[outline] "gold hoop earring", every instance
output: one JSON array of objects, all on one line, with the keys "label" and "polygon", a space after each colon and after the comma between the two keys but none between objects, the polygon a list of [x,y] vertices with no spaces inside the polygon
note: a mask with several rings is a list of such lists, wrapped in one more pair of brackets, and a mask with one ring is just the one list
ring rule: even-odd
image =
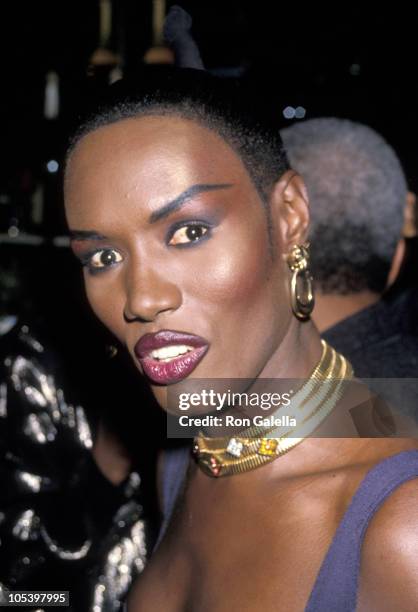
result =
[{"label": "gold hoop earring", "polygon": [[302,245],[294,245],[287,257],[287,263],[292,274],[290,284],[291,305],[293,313],[298,319],[303,320],[309,319],[314,307],[313,280],[309,267],[309,242]]}]

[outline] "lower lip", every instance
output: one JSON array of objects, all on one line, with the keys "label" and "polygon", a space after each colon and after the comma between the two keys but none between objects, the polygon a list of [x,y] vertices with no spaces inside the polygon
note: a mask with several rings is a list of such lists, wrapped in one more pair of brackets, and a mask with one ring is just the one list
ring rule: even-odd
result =
[{"label": "lower lip", "polygon": [[193,350],[168,362],[161,362],[150,357],[138,358],[141,365],[146,376],[155,383],[166,385],[178,382],[186,378],[196,367],[203,357],[209,347],[205,346]]}]

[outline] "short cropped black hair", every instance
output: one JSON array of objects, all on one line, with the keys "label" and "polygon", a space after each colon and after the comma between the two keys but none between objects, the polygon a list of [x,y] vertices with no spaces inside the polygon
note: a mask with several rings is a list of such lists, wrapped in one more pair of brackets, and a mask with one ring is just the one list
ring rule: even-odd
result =
[{"label": "short cropped black hair", "polygon": [[135,81],[122,79],[111,86],[103,103],[79,126],[70,142],[67,160],[78,143],[83,137],[99,128],[125,119],[153,115],[171,115],[193,120],[221,136],[231,147],[241,159],[262,199],[265,203],[272,187],[284,172],[290,168],[279,132],[280,109],[271,105],[270,99],[263,99],[262,93],[240,81],[216,77],[202,70],[155,66],[144,70]]}]

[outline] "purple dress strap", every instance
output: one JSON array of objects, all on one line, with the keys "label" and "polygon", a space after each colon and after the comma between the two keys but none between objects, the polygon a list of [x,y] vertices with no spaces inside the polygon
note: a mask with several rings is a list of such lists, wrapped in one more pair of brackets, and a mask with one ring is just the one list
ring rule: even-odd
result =
[{"label": "purple dress strap", "polygon": [[162,475],[162,486],[163,520],[154,550],[156,549],[165,533],[173,512],[175,504],[179,496],[183,483],[185,479],[190,455],[190,446],[167,450],[164,456]]},{"label": "purple dress strap", "polygon": [[356,608],[359,577],[361,548],[367,527],[374,514],[385,500],[398,486],[407,481],[418,477],[418,450],[401,452],[385,459],[371,469],[361,483],[342,519],[322,564],[304,612],[354,612]]}]

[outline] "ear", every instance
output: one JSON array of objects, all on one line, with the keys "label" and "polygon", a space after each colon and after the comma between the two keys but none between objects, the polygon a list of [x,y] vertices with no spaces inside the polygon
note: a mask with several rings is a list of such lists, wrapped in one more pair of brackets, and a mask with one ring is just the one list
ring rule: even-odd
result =
[{"label": "ear", "polygon": [[418,234],[417,225],[417,201],[416,195],[412,192],[408,191],[407,193],[406,202],[404,210],[404,218],[403,237],[414,237]]},{"label": "ear", "polygon": [[390,287],[395,281],[399,274],[404,259],[405,253],[405,241],[402,237],[398,242],[395,251],[394,255],[392,259],[390,270],[388,275],[386,287]]},{"label": "ear", "polygon": [[405,249],[406,247],[404,238],[412,238],[417,236],[416,207],[416,195],[408,190],[404,210],[404,223],[402,231],[402,236],[398,242],[395,251],[388,276],[387,287],[391,286],[399,275],[405,255]]},{"label": "ear", "polygon": [[270,207],[273,225],[279,233],[278,237],[283,248],[284,252],[288,252],[293,245],[306,243],[309,224],[309,204],[306,186],[301,178],[295,171],[289,170],[278,180],[274,187],[270,197]]}]

